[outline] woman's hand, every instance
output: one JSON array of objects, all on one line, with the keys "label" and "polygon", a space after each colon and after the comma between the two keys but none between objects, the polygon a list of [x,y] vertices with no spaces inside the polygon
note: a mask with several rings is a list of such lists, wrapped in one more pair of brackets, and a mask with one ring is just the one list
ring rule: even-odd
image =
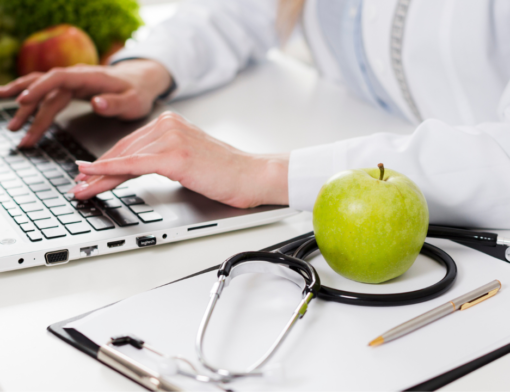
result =
[{"label": "woman's hand", "polygon": [[115,116],[128,120],[140,118],[149,113],[156,98],[168,89],[171,83],[171,77],[167,70],[158,62],[150,60],[131,60],[121,62],[113,66],[93,66],[81,65],[65,68],[56,68],[46,73],[34,73],[21,77],[10,83],[0,88],[0,99],[19,95],[17,99],[20,107],[15,116],[7,126],[13,131],[19,130],[31,115],[36,113],[32,124],[26,135],[20,143],[20,147],[29,147],[35,144],[51,124],[56,114],[66,107],[72,98],[85,99],[91,99],[93,110],[98,114],[104,116]]},{"label": "woman's hand", "polygon": [[82,181],[70,191],[78,199],[87,199],[97,194],[113,188],[127,180],[147,173],[157,173],[179,182],[185,187],[212,199],[235,207],[246,208],[264,204],[288,205],[288,155],[258,155],[245,153],[210,136],[174,113],[166,112],[147,125],[121,140],[109,151],[95,163],[77,162],[81,173],[75,180]]}]

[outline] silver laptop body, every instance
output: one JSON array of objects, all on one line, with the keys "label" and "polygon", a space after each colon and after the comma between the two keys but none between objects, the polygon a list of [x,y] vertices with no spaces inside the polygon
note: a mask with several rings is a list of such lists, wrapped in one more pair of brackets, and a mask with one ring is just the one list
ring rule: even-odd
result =
[{"label": "silver laptop body", "polygon": [[127,182],[111,192],[107,192],[85,203],[74,201],[67,191],[74,185],[73,179],[77,172],[74,163],[75,159],[90,160],[101,155],[121,138],[157,116],[166,107],[158,107],[148,119],[131,123],[122,122],[114,119],[103,119],[78,105],[59,119],[59,126],[52,127],[38,148],[18,152],[15,147],[23,135],[23,131],[12,133],[4,128],[15,110],[14,103],[4,102],[0,106],[0,272],[42,265],[51,266],[67,263],[68,261],[162,244],[270,223],[297,213],[288,207],[276,206],[265,206],[249,209],[236,209],[211,200],[184,188],[180,184],[158,175],[147,175]]}]

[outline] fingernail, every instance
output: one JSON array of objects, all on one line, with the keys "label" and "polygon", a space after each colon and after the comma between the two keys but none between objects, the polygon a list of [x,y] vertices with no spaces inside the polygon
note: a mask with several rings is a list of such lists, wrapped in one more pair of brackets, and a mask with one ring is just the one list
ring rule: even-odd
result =
[{"label": "fingernail", "polygon": [[67,192],[77,195],[76,194],[81,192],[85,190],[89,187],[89,184],[85,182],[83,182],[76,185],[71,189]]},{"label": "fingernail", "polygon": [[95,107],[100,110],[105,110],[108,108],[108,104],[106,100],[104,98],[98,97],[96,97],[92,100]]},{"label": "fingernail", "polygon": [[77,175],[74,180],[75,182],[79,182],[83,181],[87,178],[89,177],[89,176],[83,173],[81,173]]},{"label": "fingernail", "polygon": [[76,165],[86,167],[91,165],[92,163],[93,162],[86,161],[76,160],[75,163]]},{"label": "fingernail", "polygon": [[17,98],[16,101],[18,102],[28,95],[29,94],[29,90],[25,89],[27,90],[25,90],[21,93],[20,94]]}]

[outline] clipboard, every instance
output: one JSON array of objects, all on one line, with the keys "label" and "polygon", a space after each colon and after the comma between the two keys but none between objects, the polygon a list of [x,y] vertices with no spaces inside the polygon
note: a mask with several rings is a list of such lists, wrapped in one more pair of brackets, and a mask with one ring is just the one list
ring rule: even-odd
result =
[{"label": "clipboard", "polygon": [[[509,353],[510,353],[510,343],[478,358],[437,376],[426,381],[406,389],[406,391],[430,391],[438,389],[495,360]],[[106,306],[48,326],[48,330],[60,339],[93,358],[97,360],[101,363],[107,365],[98,359],[100,348],[97,344],[86,337],[76,330],[64,329],[70,323],[81,319],[95,312],[113,305],[113,304]],[[164,286],[170,285],[185,280],[219,269],[219,265],[204,270],[170,283]],[[261,249],[264,251],[270,251],[297,240],[305,237],[309,234],[307,234],[293,238],[267,248]],[[146,386],[132,378],[129,379],[148,389]],[[110,366],[109,367],[125,376],[127,375]]]}]

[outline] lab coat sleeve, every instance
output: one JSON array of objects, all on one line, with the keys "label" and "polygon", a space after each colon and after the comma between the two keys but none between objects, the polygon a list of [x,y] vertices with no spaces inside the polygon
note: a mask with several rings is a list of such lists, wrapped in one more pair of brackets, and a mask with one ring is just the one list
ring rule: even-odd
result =
[{"label": "lab coat sleeve", "polygon": [[[340,171],[355,168],[375,167],[381,161],[385,166],[408,176],[420,187],[428,202],[431,223],[467,227],[510,229],[510,122],[488,123],[472,126],[455,127],[434,119],[423,122],[412,135],[399,135],[383,133],[341,141],[331,144],[296,150],[291,153],[289,172],[289,192],[290,206],[297,209],[311,211],[320,188],[328,178]],[[499,113],[509,112],[510,105],[502,105]]]},{"label": "lab coat sleeve", "polygon": [[177,88],[170,98],[180,98],[198,94],[226,83],[234,78],[237,73],[251,62],[264,58],[270,48],[277,45],[278,41],[275,24],[277,5],[276,0],[189,0],[181,3],[175,15],[158,25],[144,41],[121,51],[112,58],[112,63],[133,58],[153,59],[164,65],[173,77]]}]

